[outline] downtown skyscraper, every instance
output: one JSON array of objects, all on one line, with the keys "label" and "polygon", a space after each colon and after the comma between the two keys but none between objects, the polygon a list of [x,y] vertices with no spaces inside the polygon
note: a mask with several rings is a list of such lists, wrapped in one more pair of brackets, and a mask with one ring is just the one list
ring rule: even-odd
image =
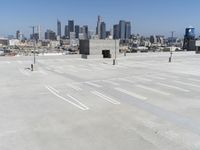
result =
[{"label": "downtown skyscraper", "polygon": [[98,18],[96,30],[96,34],[100,40],[101,37],[101,26],[102,20],[101,16],[98,16]]},{"label": "downtown skyscraper", "polygon": [[57,36],[61,37],[62,35],[62,34],[61,31],[62,33],[61,27],[61,23],[58,19],[57,21]]},{"label": "downtown skyscraper", "polygon": [[123,20],[120,20],[119,24],[114,25],[113,28],[113,38],[115,39],[128,40],[130,38],[131,34],[131,23]]}]

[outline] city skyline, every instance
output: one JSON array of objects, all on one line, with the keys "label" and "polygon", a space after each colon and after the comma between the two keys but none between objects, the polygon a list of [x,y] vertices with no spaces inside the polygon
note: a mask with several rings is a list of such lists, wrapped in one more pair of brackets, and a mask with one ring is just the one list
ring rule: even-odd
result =
[{"label": "city skyline", "polygon": [[102,16],[108,30],[114,27],[112,26],[120,21],[118,20],[127,20],[131,21],[132,27],[132,33],[138,33],[142,35],[148,36],[156,34],[161,34],[166,36],[170,36],[170,31],[174,30],[176,35],[179,37],[183,37],[184,33],[184,30],[187,26],[192,25],[196,28],[197,35],[199,35],[199,31],[200,23],[196,14],[198,14],[198,9],[197,7],[200,2],[194,0],[190,3],[186,3],[186,0],[176,0],[172,2],[166,1],[164,2],[159,0],[149,1],[145,1],[141,2],[132,0],[116,1],[112,0],[106,1],[105,0],[99,1],[83,1],[79,0],[68,3],[70,1],[58,0],[60,1],[50,0],[47,6],[46,2],[36,0],[34,1],[28,1],[22,0],[20,1],[14,0],[11,2],[3,1],[1,7],[2,12],[6,12],[0,15],[0,18],[3,20],[1,24],[0,32],[0,36],[14,35],[17,30],[19,30],[27,36],[31,33],[29,26],[34,25],[40,25],[43,33],[48,29],[50,29],[56,32],[56,20],[59,19],[62,23],[62,34],[64,34],[64,26],[68,24],[68,20],[74,20],[76,24],[83,26],[84,25],[88,25],[90,30],[96,32],[96,19],[98,15]]}]

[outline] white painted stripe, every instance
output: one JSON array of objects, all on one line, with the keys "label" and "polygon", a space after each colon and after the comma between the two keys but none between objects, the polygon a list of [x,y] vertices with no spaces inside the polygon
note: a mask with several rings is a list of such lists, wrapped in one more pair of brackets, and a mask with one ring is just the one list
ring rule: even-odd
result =
[{"label": "white painted stripe", "polygon": [[109,102],[113,104],[118,105],[121,103],[117,101],[99,92],[95,91],[94,91],[92,92],[91,93]]},{"label": "white painted stripe", "polygon": [[178,81],[173,81],[176,83],[189,86],[200,88],[200,86],[195,84],[189,83]]},{"label": "white painted stripe", "polygon": [[48,73],[43,70],[39,70],[40,73],[44,75],[48,75]]},{"label": "white painted stripe", "polygon": [[76,103],[72,102],[69,100],[59,95],[50,88],[47,86],[45,86],[47,90],[49,90],[52,94],[65,101],[80,109],[83,110],[89,110],[87,109],[82,106],[77,105]]},{"label": "white painted stripe", "polygon": [[78,68],[81,70],[88,71],[92,71],[92,70],[85,68]]},{"label": "white painted stripe", "polygon": [[94,83],[89,82],[85,82],[86,84],[99,88],[103,87],[99,85]]},{"label": "white painted stripe", "polygon": [[185,89],[175,86],[162,83],[156,83],[159,85],[170,88],[174,89],[185,92],[190,92],[190,90]]},{"label": "white painted stripe", "polygon": [[71,69],[69,71],[71,72],[78,73],[79,71]]},{"label": "white painted stripe", "polygon": [[26,76],[30,76],[30,74],[24,70],[23,69],[19,69],[19,70],[22,74]]},{"label": "white painted stripe", "polygon": [[82,103],[72,96],[68,94],[67,95],[68,97],[72,99],[83,107],[86,109],[84,110],[89,110],[89,107],[88,107]]},{"label": "white painted stripe", "polygon": [[167,79],[163,77],[153,76],[147,76],[154,79],[166,80]]},{"label": "white painted stripe", "polygon": [[129,95],[138,99],[144,100],[148,99],[145,97],[132,92],[119,88],[115,88],[115,90],[116,90]]},{"label": "white painted stripe", "polygon": [[58,73],[63,74],[64,72],[58,69],[55,69],[57,70],[53,70]]},{"label": "white painted stripe", "polygon": [[164,77],[169,78],[180,78],[178,76],[167,74],[160,74],[158,75]]},{"label": "white painted stripe", "polygon": [[172,94],[165,92],[163,92],[163,91],[152,88],[142,85],[136,85],[137,87],[147,90],[157,93],[168,96]]},{"label": "white painted stripe", "polygon": [[107,80],[103,80],[103,82],[111,84],[117,86],[121,85],[120,84],[112,81]]},{"label": "white painted stripe", "polygon": [[144,78],[145,77],[132,76],[132,78],[133,78],[144,81],[151,82],[152,80]]},{"label": "white painted stripe", "polygon": [[196,79],[190,78],[187,80],[198,82],[200,82],[200,79]]},{"label": "white painted stripe", "polygon": [[123,81],[130,83],[136,83],[134,81],[123,78],[118,78],[118,80]]},{"label": "white painted stripe", "polygon": [[74,69],[77,67],[70,65],[66,66]]},{"label": "white painted stripe", "polygon": [[48,86],[50,89],[57,93],[61,93],[59,91],[51,86]]},{"label": "white painted stripe", "polygon": [[73,89],[77,91],[82,91],[82,89],[77,86],[71,84],[67,84],[67,86],[72,88]]},{"label": "white painted stripe", "polygon": [[17,61],[17,63],[22,64],[22,61]]}]

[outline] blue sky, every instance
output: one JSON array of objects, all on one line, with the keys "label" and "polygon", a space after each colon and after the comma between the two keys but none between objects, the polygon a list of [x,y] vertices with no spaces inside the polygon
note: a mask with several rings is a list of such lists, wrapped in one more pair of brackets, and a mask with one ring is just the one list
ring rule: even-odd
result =
[{"label": "blue sky", "polygon": [[68,19],[74,19],[76,24],[84,25],[87,24],[91,30],[95,29],[97,19],[97,15],[101,15],[107,24],[107,29],[111,28],[113,24],[118,23],[120,19],[132,21],[132,28],[133,33],[140,33],[141,35],[145,35],[160,34],[168,36],[172,30],[176,31],[176,35],[180,37],[183,36],[185,27],[191,25],[196,28],[197,35],[199,35],[200,19],[200,10],[199,8],[200,4],[200,0],[33,0],[1,0],[0,9],[0,17],[1,21],[0,30],[0,36],[11,35],[15,35],[16,30],[19,30],[26,34],[26,35],[30,33],[29,26],[34,25],[42,25],[43,32],[47,29],[51,29],[56,31],[56,21],[58,17],[62,21],[62,25],[67,24]]}]

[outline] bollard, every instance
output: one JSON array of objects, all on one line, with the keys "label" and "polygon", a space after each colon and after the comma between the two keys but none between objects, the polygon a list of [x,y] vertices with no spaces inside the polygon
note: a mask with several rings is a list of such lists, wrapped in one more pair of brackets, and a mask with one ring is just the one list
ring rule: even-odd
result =
[{"label": "bollard", "polygon": [[31,71],[33,71],[33,64],[31,64]]},{"label": "bollard", "polygon": [[172,58],[170,56],[169,59],[169,63],[171,63]]},{"label": "bollard", "polygon": [[114,58],[113,60],[113,65],[117,64],[116,63],[116,60]]}]

